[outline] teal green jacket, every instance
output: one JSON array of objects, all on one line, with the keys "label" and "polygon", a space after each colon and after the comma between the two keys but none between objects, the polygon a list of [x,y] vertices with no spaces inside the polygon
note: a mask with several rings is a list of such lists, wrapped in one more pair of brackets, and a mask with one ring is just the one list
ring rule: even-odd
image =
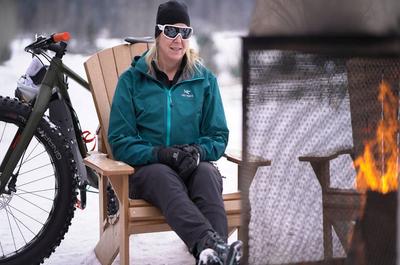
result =
[{"label": "teal green jacket", "polygon": [[134,166],[154,163],[158,162],[156,148],[160,146],[170,146],[180,144],[197,144],[202,148],[202,161],[214,161],[220,158],[223,154],[227,145],[229,132],[227,126],[222,102],[216,78],[208,69],[202,66],[191,78],[179,81],[169,89],[149,73],[148,68],[143,56],[132,62],[131,67],[120,76],[113,99],[110,116],[108,139],[115,159],[122,161]]}]

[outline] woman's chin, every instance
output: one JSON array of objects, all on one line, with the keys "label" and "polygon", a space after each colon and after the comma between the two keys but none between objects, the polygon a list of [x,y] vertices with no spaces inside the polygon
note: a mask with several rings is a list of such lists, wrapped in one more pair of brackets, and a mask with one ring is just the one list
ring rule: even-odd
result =
[{"label": "woman's chin", "polygon": [[169,59],[172,61],[178,61],[182,60],[182,59],[184,55],[184,52],[183,54],[180,50],[179,52],[170,52],[169,55]]}]

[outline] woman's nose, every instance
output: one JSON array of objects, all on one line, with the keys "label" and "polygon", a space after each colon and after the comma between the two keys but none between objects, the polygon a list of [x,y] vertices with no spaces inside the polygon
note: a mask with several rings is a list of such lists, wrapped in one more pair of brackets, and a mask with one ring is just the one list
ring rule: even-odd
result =
[{"label": "woman's nose", "polygon": [[174,41],[178,41],[181,42],[182,41],[182,37],[180,33],[177,33],[179,34],[175,37]]}]

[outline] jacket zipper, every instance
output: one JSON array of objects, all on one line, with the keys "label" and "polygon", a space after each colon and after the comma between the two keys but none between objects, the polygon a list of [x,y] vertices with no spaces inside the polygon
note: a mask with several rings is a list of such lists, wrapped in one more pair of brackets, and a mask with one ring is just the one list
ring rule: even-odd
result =
[{"label": "jacket zipper", "polygon": [[171,89],[168,89],[167,92],[167,127],[166,142],[166,146],[170,146],[170,142],[171,126],[171,112],[172,104]]},{"label": "jacket zipper", "polygon": [[[171,119],[172,113],[173,102],[172,99],[172,91],[177,84],[175,84],[170,88],[166,90],[167,98],[167,123],[166,142],[166,146],[170,146],[171,132],[171,127],[172,117]],[[196,79],[188,80],[184,80],[178,83],[178,84],[188,82],[199,79],[201,78],[194,78]]]},{"label": "jacket zipper", "polygon": [[[172,86],[171,88],[167,89],[167,93],[166,91],[167,97],[167,125],[166,142],[166,146],[170,146],[171,130],[171,113],[173,105],[172,99],[171,92],[176,85],[179,84],[199,80],[204,78],[197,77],[189,80],[184,80]],[[139,71],[141,72],[145,75],[157,82],[162,86],[163,86],[161,82],[156,79],[151,75],[150,75],[147,73],[140,70]]]}]

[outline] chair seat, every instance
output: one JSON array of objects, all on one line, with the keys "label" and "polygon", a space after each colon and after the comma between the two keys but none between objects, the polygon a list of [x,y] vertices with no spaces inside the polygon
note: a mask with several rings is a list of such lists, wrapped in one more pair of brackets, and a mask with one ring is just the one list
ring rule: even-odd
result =
[{"label": "chair seat", "polygon": [[[144,200],[138,199],[130,199],[129,202],[130,213],[129,218],[130,222],[143,221],[150,221],[161,220],[166,221],[160,210],[156,207],[149,203]],[[240,191],[235,193],[225,194],[223,196],[225,209],[228,216],[229,215],[240,214],[241,205],[240,204]]]},{"label": "chair seat", "polygon": [[[170,226],[166,222],[164,217],[161,212],[158,208],[143,200],[137,199],[129,199],[129,230],[135,234],[152,232],[167,231],[171,230]],[[225,194],[223,196],[225,209],[228,217],[228,227],[236,227],[240,226],[240,208],[241,210],[240,191],[235,193]]]}]

